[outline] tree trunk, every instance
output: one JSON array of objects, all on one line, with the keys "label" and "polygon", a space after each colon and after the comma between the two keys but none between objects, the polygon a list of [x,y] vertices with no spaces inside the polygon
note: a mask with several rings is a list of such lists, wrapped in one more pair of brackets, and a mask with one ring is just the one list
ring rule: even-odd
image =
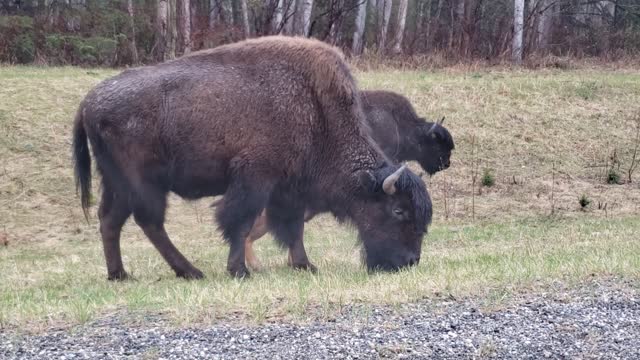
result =
[{"label": "tree trunk", "polygon": [[386,49],[386,41],[391,11],[392,1],[390,0],[377,0],[377,18],[378,34],[377,38],[378,46],[378,51],[384,53]]},{"label": "tree trunk", "polygon": [[613,27],[615,19],[616,9],[616,4],[612,1],[600,1],[601,16],[601,20],[604,29],[606,25],[607,32],[603,35],[604,39],[603,46],[605,51],[611,51],[611,37],[613,33],[614,28]]},{"label": "tree trunk", "polygon": [[522,63],[523,54],[523,50],[522,46],[523,42],[524,12],[524,0],[514,0],[514,13],[513,30],[512,53],[512,61],[519,65]]},{"label": "tree trunk", "polygon": [[129,17],[131,37],[130,40],[130,48],[132,59],[132,63],[135,64],[139,63],[136,41],[136,31],[134,17],[134,13],[133,0],[127,0],[127,9]]},{"label": "tree trunk", "polygon": [[175,59],[176,55],[177,29],[177,25],[176,6],[176,0],[168,0],[168,13],[167,20],[168,32],[167,59]]},{"label": "tree trunk", "polygon": [[190,13],[191,9],[190,4],[190,0],[179,0],[180,10],[180,19],[179,23],[180,29],[180,35],[182,39],[182,54],[187,54],[191,52],[191,17]]},{"label": "tree trunk", "polygon": [[344,0],[336,0],[334,3],[335,7],[332,14],[331,25],[329,33],[330,37],[330,43],[334,45],[341,43],[341,32],[344,15]]},{"label": "tree trunk", "polygon": [[537,26],[537,39],[536,43],[538,48],[543,50],[547,50],[550,42],[551,33],[553,22],[553,17],[554,9],[555,5],[551,4],[551,0],[541,0],[539,19]]},{"label": "tree trunk", "polygon": [[296,34],[302,36],[307,37],[310,35],[309,32],[311,16],[313,5],[313,0],[298,0],[298,9],[299,15],[298,20],[296,24]]},{"label": "tree trunk", "polygon": [[434,47],[438,47],[438,44],[435,44],[434,43],[436,39],[436,37],[440,31],[441,29],[441,20],[443,4],[443,0],[438,0],[438,2],[435,15],[434,20],[436,24],[436,29],[431,31],[432,35],[431,40],[430,40]]},{"label": "tree trunk", "polygon": [[[416,40],[423,38],[424,40],[424,50],[428,50],[430,46],[430,34],[432,21],[431,16],[431,0],[426,0],[426,2],[422,2],[420,3],[416,20]],[[425,25],[425,16],[426,18],[426,28]]]},{"label": "tree trunk", "polygon": [[209,0],[209,8],[208,19],[209,29],[213,30],[217,25],[219,20],[220,14],[220,4],[219,0]]},{"label": "tree trunk", "polygon": [[455,10],[455,6],[451,6],[449,13],[450,18],[450,22],[448,38],[448,45],[447,47],[449,51],[453,48],[454,44],[455,32],[456,27]]},{"label": "tree trunk", "polygon": [[465,0],[456,0],[452,16],[452,30],[449,48],[452,50],[456,47],[460,52],[463,42],[463,30],[465,18]]},{"label": "tree trunk", "polygon": [[284,0],[284,4],[285,4],[284,8],[285,24],[284,22],[283,32],[288,35],[294,34],[294,26],[296,15],[297,0]]},{"label": "tree trunk", "polygon": [[355,22],[355,31],[353,37],[352,51],[354,55],[358,55],[362,53],[363,41],[364,34],[366,21],[367,0],[357,0],[361,2],[359,2],[357,14]]},{"label": "tree trunk", "polygon": [[462,0],[463,5],[463,17],[461,21],[460,52],[462,56],[469,57],[471,53],[472,36],[474,36],[479,31],[476,31],[476,21],[475,17],[478,4],[476,0]]},{"label": "tree trunk", "polygon": [[234,23],[234,19],[233,8],[231,0],[217,0],[220,1],[220,14],[222,22],[227,26],[232,26]]},{"label": "tree trunk", "polygon": [[[191,29],[191,33],[197,33],[200,29],[200,25],[198,19],[199,18],[200,6],[201,6],[200,2],[196,0],[197,1],[190,1],[191,8],[190,9],[190,17]],[[192,42],[192,50],[195,46]]]},{"label": "tree trunk", "polygon": [[274,11],[272,25],[272,33],[274,34],[278,34],[280,33],[282,28],[283,14],[284,0],[277,0],[277,4],[276,7]]},{"label": "tree trunk", "polygon": [[408,0],[400,0],[399,4],[397,21],[396,26],[396,30],[394,40],[393,54],[400,54],[402,51],[402,42],[405,28],[407,11],[408,4]]},{"label": "tree trunk", "polygon": [[251,34],[250,33],[250,28],[249,21],[247,4],[247,0],[240,0],[240,7],[242,18],[242,25],[245,38],[249,38]]},{"label": "tree trunk", "polygon": [[158,0],[157,4],[155,44],[155,60],[161,62],[166,60],[167,44],[167,26],[168,4],[168,0]]}]

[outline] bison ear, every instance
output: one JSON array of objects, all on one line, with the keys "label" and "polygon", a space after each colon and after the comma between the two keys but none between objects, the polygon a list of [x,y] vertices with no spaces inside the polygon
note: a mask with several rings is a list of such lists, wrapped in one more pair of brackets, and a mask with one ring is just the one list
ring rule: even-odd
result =
[{"label": "bison ear", "polygon": [[372,171],[367,170],[359,171],[358,178],[358,182],[362,190],[367,193],[376,191],[377,181],[375,175]]}]

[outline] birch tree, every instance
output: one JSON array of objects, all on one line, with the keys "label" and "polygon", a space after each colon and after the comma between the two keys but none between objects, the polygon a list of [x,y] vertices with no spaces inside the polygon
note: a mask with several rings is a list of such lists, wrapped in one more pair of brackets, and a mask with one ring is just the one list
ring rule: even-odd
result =
[{"label": "birch tree", "polygon": [[377,15],[378,37],[377,35],[378,49],[379,51],[384,52],[386,48],[386,42],[388,26],[391,14],[392,0],[377,0]]},{"label": "birch tree", "polygon": [[522,64],[523,50],[523,40],[524,18],[524,0],[514,0],[514,13],[513,30],[512,53],[512,59],[514,63],[518,64]]},{"label": "birch tree", "polygon": [[284,0],[277,0],[277,4],[275,8],[273,16],[272,29],[272,33],[277,34],[281,32],[281,28],[283,19],[283,6]]},{"label": "birch tree", "polygon": [[396,25],[396,30],[394,40],[394,46],[392,52],[395,54],[400,54],[402,51],[402,42],[405,29],[407,10],[408,4],[408,0],[400,0],[399,2],[398,15]]},{"label": "birch tree", "polygon": [[285,5],[284,10],[285,22],[283,28],[283,32],[288,35],[294,34],[294,22],[295,24],[297,1],[295,0],[284,0]]},{"label": "birch tree", "polygon": [[359,0],[358,9],[355,22],[355,31],[353,37],[352,50],[353,54],[358,55],[362,53],[364,32],[365,32],[366,17],[367,5],[367,0]]},{"label": "birch tree", "polygon": [[127,11],[129,16],[130,30],[131,34],[130,37],[130,48],[132,59],[133,64],[137,64],[139,60],[138,55],[136,41],[136,31],[134,17],[134,13],[133,0],[127,0]]},{"label": "birch tree", "polygon": [[166,59],[167,37],[167,26],[168,4],[168,0],[157,0],[156,26],[155,43],[154,47],[156,55],[155,57],[157,61],[163,61]]},{"label": "birch tree", "polygon": [[298,9],[299,15],[298,20],[296,24],[296,34],[301,36],[308,37],[309,35],[310,22],[311,18],[311,14],[313,6],[313,0],[298,0]]},{"label": "birch tree", "polygon": [[168,6],[168,12],[166,21],[167,27],[167,49],[166,53],[165,58],[172,59],[176,58],[176,42],[177,38],[176,15],[176,9],[177,7],[176,0],[168,0],[167,4]]},{"label": "birch tree", "polygon": [[187,54],[191,52],[191,17],[190,13],[191,11],[190,0],[179,0],[180,10],[180,20],[179,24],[180,26],[180,35],[182,39],[182,53]]},{"label": "birch tree", "polygon": [[249,21],[247,4],[247,0],[240,0],[240,5],[242,20],[242,25],[244,33],[245,38],[251,37],[250,36],[250,28]]}]

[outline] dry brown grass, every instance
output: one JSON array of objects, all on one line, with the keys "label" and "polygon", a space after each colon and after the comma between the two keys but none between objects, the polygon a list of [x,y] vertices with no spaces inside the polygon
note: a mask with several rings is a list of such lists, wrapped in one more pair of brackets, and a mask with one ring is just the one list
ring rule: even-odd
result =
[{"label": "dry brown grass", "polygon": [[[480,169],[491,168],[496,176],[496,185],[490,188],[476,188],[476,214],[482,219],[490,219],[550,214],[552,169],[554,161],[557,168],[554,189],[555,208],[561,215],[583,215],[577,200],[585,193],[594,203],[586,210],[595,216],[615,216],[640,213],[640,175],[636,182],[620,185],[605,185],[602,168],[594,167],[603,164],[615,148],[625,170],[632,158],[635,119],[640,113],[640,105],[636,100],[640,94],[640,78],[636,73],[587,70],[575,71],[490,71],[478,72],[371,72],[362,74],[360,83],[363,88],[386,88],[406,95],[414,104],[419,113],[434,119],[447,116],[446,123],[457,141],[451,169],[435,176],[428,182],[436,204],[436,218],[442,219],[444,187],[446,183],[451,219],[467,219],[471,217],[471,137],[475,136],[478,146]],[[598,203],[607,205],[607,212],[596,207]]]},{"label": "dry brown grass", "polygon": [[[506,70],[521,69],[514,64],[509,56],[486,59],[461,58],[456,55],[451,55],[441,51],[437,51],[427,54],[390,56],[388,54],[382,55],[374,52],[350,58],[350,62],[353,67],[362,71],[449,71],[454,70],[463,71]],[[636,54],[617,54],[599,58],[595,57],[556,56],[549,54],[528,55],[523,63],[522,67],[529,70],[535,69],[562,70],[618,70],[637,71],[640,67],[640,57]]]}]

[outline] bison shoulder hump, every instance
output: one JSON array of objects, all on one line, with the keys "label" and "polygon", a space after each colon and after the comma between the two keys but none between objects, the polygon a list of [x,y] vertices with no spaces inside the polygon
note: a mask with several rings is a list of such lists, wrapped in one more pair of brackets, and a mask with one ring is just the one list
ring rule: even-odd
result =
[{"label": "bison shoulder hump", "polygon": [[185,58],[186,61],[193,60],[217,59],[219,61],[258,62],[264,64],[285,62],[289,64],[291,71],[298,71],[311,82],[317,91],[337,95],[341,98],[353,99],[356,89],[355,82],[346,63],[344,54],[337,48],[318,40],[299,37],[277,36],[265,36],[192,53]]}]

